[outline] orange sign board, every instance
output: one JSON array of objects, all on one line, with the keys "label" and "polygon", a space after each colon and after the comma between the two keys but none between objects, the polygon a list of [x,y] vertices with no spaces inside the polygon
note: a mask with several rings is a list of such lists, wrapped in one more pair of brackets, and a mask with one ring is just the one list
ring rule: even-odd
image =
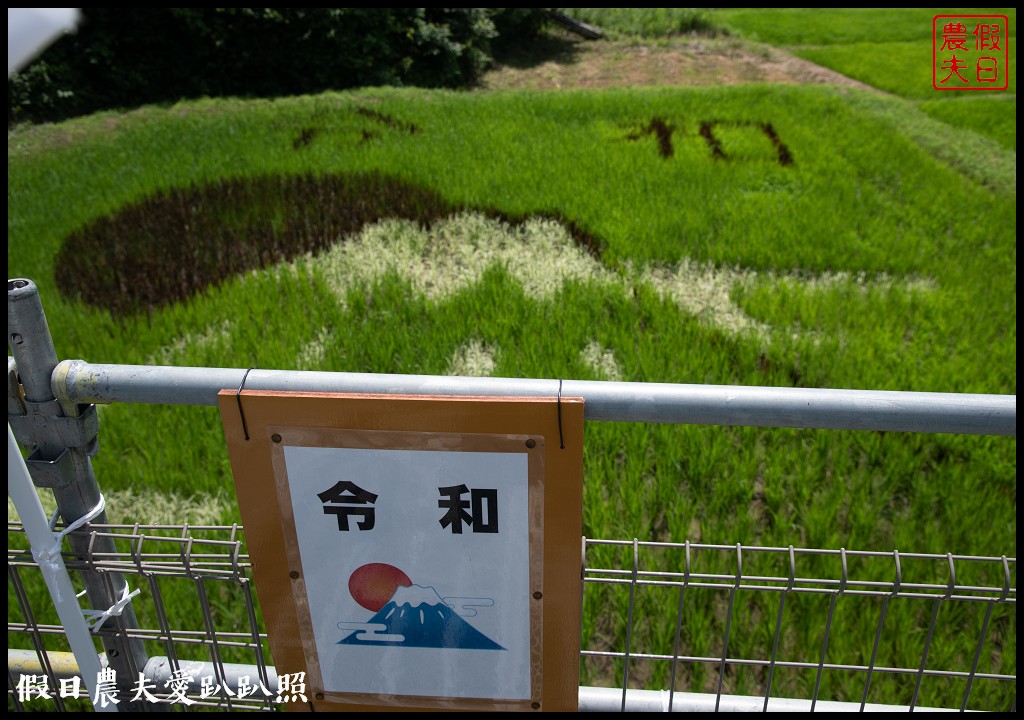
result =
[{"label": "orange sign board", "polygon": [[253,572],[278,675],[304,672],[310,710],[423,709],[545,711],[576,711],[579,679],[580,575],[583,409],[582,398],[398,396],[224,390],[218,396]]}]

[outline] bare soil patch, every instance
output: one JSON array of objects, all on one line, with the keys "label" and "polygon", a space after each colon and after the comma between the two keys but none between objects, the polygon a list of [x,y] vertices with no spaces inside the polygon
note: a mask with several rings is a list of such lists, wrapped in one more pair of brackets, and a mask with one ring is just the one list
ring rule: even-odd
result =
[{"label": "bare soil patch", "polygon": [[552,35],[530,48],[502,57],[484,76],[478,85],[481,90],[529,89],[536,90],[658,86],[697,87],[749,83],[818,83],[872,89],[867,85],[776,48],[750,43],[733,38],[711,38],[698,36],[646,43],[631,41],[585,41],[566,35]]}]

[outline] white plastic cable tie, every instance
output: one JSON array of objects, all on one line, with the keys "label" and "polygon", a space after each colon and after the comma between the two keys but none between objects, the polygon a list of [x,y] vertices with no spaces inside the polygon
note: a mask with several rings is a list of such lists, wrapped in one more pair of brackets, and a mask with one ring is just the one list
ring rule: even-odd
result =
[{"label": "white plastic cable tie", "polygon": [[83,613],[90,627],[91,632],[96,633],[110,617],[120,616],[125,608],[135,596],[141,594],[141,589],[136,589],[130,593],[127,584],[123,587],[122,597],[109,608],[102,612],[94,610],[83,610]]},{"label": "white plastic cable tie", "polygon": [[[60,555],[62,543],[65,536],[90,522],[105,510],[105,497],[101,494],[98,503],[94,508],[59,532],[53,532],[53,543],[46,547],[31,550],[33,557],[40,567],[44,567],[52,573],[57,574],[60,570],[58,559]],[[50,527],[52,531],[59,511],[50,519]],[[56,602],[62,602],[59,587],[56,591]]]}]

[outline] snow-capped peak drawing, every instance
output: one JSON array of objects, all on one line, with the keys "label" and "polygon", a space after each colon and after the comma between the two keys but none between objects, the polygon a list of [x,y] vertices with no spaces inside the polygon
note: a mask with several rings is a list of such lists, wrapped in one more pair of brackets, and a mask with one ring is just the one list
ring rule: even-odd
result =
[{"label": "snow-capped peak drawing", "polygon": [[438,594],[434,588],[430,586],[426,587],[414,584],[407,587],[398,587],[395,592],[390,601],[399,606],[408,605],[415,608],[422,604],[431,605],[446,605],[444,601]]},{"label": "snow-capped peak drawing", "polygon": [[351,631],[337,644],[463,649],[504,650],[502,646],[492,640],[471,625],[449,607],[434,587],[412,584],[397,587],[389,600],[368,620],[361,622],[338,622],[339,629]]}]

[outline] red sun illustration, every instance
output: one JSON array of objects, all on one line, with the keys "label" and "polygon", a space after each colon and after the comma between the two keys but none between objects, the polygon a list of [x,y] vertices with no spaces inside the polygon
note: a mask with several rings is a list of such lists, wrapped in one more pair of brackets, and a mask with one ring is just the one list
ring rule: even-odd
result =
[{"label": "red sun illustration", "polygon": [[348,588],[353,599],[361,606],[373,612],[377,612],[386,605],[398,587],[408,587],[413,584],[410,578],[401,570],[391,565],[382,563],[370,563],[357,568],[349,578]]}]

